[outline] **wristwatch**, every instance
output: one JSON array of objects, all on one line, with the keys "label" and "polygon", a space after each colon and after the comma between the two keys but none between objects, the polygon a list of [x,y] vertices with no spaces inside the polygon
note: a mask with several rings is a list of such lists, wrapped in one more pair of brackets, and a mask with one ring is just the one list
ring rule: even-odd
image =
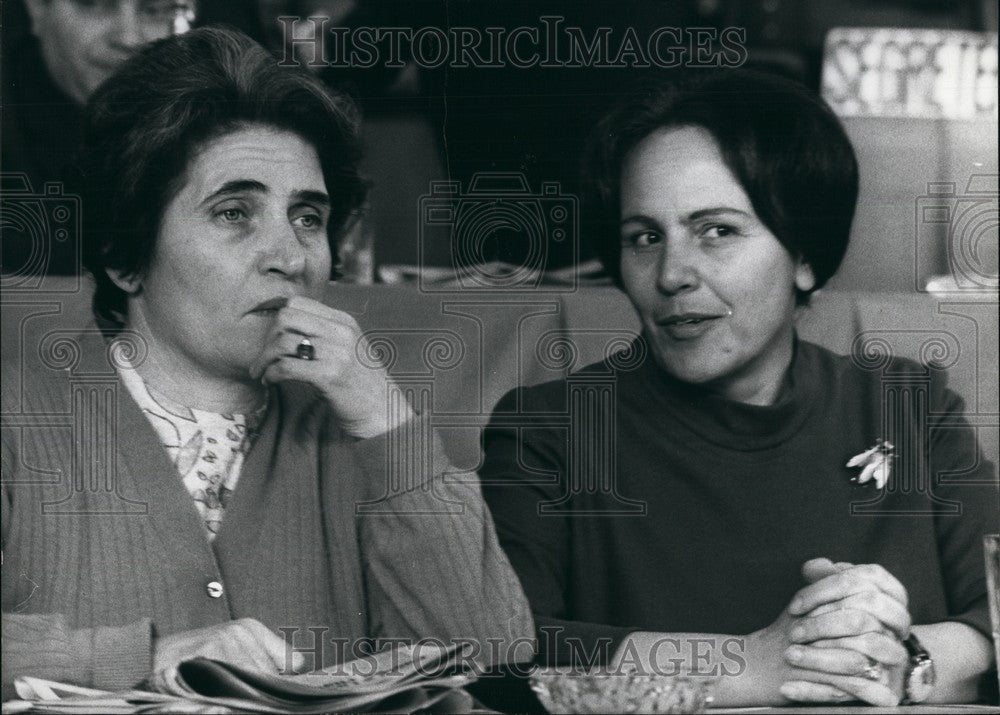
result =
[{"label": "wristwatch", "polygon": [[912,632],[903,642],[909,656],[909,661],[906,672],[905,681],[905,695],[902,704],[908,704],[921,703],[928,698],[936,682],[936,676],[934,663],[930,655]]}]

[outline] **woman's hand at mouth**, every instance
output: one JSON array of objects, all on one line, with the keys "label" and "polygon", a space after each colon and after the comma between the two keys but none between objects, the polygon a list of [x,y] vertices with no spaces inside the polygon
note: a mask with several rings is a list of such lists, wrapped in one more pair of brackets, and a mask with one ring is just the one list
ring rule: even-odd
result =
[{"label": "woman's hand at mouth", "polygon": [[367,341],[357,323],[351,315],[309,298],[295,295],[277,312],[261,353],[251,365],[251,377],[272,384],[293,380],[312,384],[326,397],[346,434],[360,438],[369,438],[386,432],[413,418],[414,413],[406,399],[397,400],[390,410],[389,393],[392,382],[384,366],[372,357]]}]

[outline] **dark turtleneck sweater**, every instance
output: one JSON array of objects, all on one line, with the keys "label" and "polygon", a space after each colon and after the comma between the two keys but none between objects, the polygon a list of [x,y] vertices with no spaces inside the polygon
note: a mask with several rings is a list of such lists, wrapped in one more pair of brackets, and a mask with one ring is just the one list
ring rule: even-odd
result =
[{"label": "dark turtleneck sweater", "polygon": [[[883,565],[907,587],[914,624],[956,620],[989,634],[981,534],[1000,528],[995,466],[984,461],[958,396],[944,387],[944,374],[906,361],[864,366],[812,344],[798,341],[785,390],[775,406],[739,404],[669,378],[649,356],[634,360],[621,355],[588,367],[564,380],[512,391],[501,400],[484,435],[485,463],[480,475],[501,542],[520,577],[536,617],[545,661],[573,658],[569,637],[578,639],[577,651],[608,657],[629,631],[746,634],[771,624],[803,585],[800,568],[811,557]],[[898,446],[892,479],[884,490],[850,481],[861,470],[844,466],[850,458],[873,446],[881,436]]]}]

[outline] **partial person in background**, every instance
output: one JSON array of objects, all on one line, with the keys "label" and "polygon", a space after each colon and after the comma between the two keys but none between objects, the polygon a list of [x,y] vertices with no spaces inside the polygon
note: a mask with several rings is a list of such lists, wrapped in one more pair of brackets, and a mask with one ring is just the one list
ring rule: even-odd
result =
[{"label": "partial person in background", "polygon": [[[482,482],[502,543],[531,600],[544,662],[579,664],[584,658],[715,675],[717,706],[857,701],[893,706],[902,701],[967,702],[981,697],[992,658],[981,537],[1000,523],[995,465],[986,461],[964,414],[965,407],[940,370],[901,359],[873,368],[797,338],[796,317],[838,268],[846,250],[858,192],[857,160],[841,125],[823,101],[791,81],[738,69],[666,80],[652,78],[597,126],[589,162],[603,259],[641,318],[643,335],[626,350],[558,382],[512,391],[496,407],[496,421],[485,431]],[[606,404],[582,389],[594,383],[610,386]],[[887,374],[902,391],[886,393]]]},{"label": "partial person in background", "polygon": [[[134,52],[151,41],[187,31],[194,24],[224,23],[234,25],[254,37],[260,36],[259,16],[254,5],[216,0],[11,0],[3,4],[2,78],[0,171],[9,174],[0,190],[22,193],[43,194],[46,183],[59,183],[79,144],[82,113],[89,96]],[[0,271],[6,284],[21,284],[19,279],[40,273],[51,275],[72,275],[80,273],[78,244],[17,232],[13,225],[7,225],[0,248]],[[44,247],[37,244],[39,237],[46,241]]]},{"label": "partial person in background", "polygon": [[[72,371],[30,360],[19,374],[4,374],[4,411],[81,415],[81,429],[3,427],[3,682],[5,698],[15,677],[29,675],[110,689],[135,687],[155,671],[189,657],[207,656],[269,671],[317,668],[356,656],[371,639],[466,641],[482,666],[532,658],[533,625],[521,586],[499,546],[474,475],[456,475],[435,436],[378,364],[361,362],[371,353],[353,317],[322,302],[333,268],[333,248],[355,216],[367,189],[358,172],[358,118],[353,103],[303,71],[281,68],[262,47],[235,31],[206,28],[156,43],[125,64],[90,100],[74,188],[84,200],[84,261],[95,280],[94,321],[70,342],[82,371],[110,379],[114,400],[89,408],[73,403]],[[103,488],[72,490],[100,471]],[[86,451],[93,444],[108,445],[109,453]],[[301,652],[292,656],[278,630]],[[63,478],[38,480],[38,470]]]},{"label": "partial person in background", "polygon": [[[33,192],[43,192],[45,183],[62,182],[64,171],[78,145],[83,108],[90,95],[126,60],[144,44],[187,30],[194,18],[194,1],[152,0],[24,0],[24,9],[16,1],[4,4],[2,111],[2,149],[0,153],[0,171],[22,174]],[[0,271],[6,278],[18,276],[32,257],[36,236],[19,235],[8,229],[3,236]],[[74,274],[80,271],[77,246],[47,238],[47,264],[40,269],[47,274]]]}]

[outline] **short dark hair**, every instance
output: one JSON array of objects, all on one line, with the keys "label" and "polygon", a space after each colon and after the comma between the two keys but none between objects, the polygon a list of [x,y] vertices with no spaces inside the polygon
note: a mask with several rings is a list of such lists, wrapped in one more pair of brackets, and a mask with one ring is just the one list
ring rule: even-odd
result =
[{"label": "short dark hair", "polygon": [[[799,84],[781,77],[748,70],[729,69],[700,73],[649,76],[598,124],[588,147],[584,168],[589,187],[587,199],[588,224],[595,233],[595,250],[620,287],[620,185],[622,165],[629,152],[651,133],[662,128],[692,126],[706,129],[715,138],[725,162],[749,196],[756,214],[792,255],[802,258],[813,270],[816,280],[814,290],[822,287],[837,270],[846,252],[858,194],[858,170],[854,151],[840,122],[823,100]],[[808,301],[808,293],[798,293],[799,303]]]},{"label": "short dark hair", "polygon": [[68,183],[81,196],[83,217],[82,261],[95,278],[94,313],[97,318],[120,324],[127,313],[127,295],[108,278],[108,268],[129,276],[141,275],[149,266],[162,216],[178,189],[192,158],[207,141],[255,123],[293,132],[315,148],[331,200],[329,238],[334,259],[339,238],[365,198],[367,186],[357,171],[361,155],[360,114],[351,99],[332,91],[304,70],[280,67],[275,58],[249,37],[237,31],[218,27],[207,27],[156,42],[125,63],[91,98],[85,115],[83,141]]}]

